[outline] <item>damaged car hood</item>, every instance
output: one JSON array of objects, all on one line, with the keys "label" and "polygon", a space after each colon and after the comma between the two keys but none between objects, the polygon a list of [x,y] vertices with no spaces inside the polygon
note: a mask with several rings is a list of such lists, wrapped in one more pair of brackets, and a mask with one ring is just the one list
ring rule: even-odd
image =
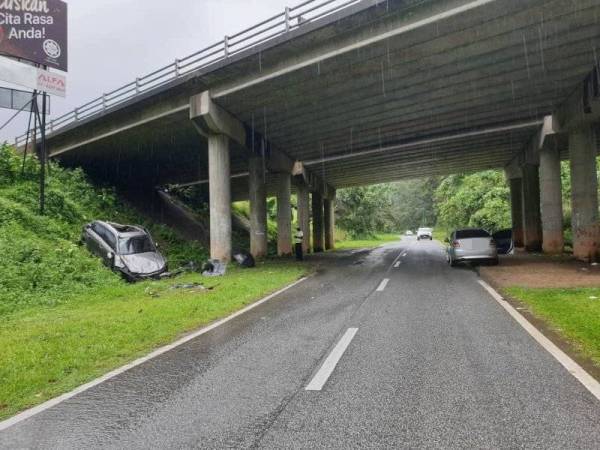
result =
[{"label": "damaged car hood", "polygon": [[134,274],[145,275],[153,274],[161,270],[165,267],[165,260],[163,256],[158,253],[152,252],[144,253],[129,255],[122,255],[121,258],[123,262],[129,271]]}]

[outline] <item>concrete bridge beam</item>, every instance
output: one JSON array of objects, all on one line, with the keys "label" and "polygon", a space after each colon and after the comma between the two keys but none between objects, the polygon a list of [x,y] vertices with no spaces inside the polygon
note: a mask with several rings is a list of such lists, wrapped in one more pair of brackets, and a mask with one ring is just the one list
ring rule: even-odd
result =
[{"label": "concrete bridge beam", "polygon": [[265,176],[262,158],[258,156],[251,156],[249,159],[249,187],[250,219],[250,251],[253,256],[258,259],[263,258],[267,255],[267,244],[268,240],[267,231],[267,216],[266,195]]},{"label": "concrete bridge beam", "polygon": [[591,125],[586,125],[569,132],[570,165],[572,197],[572,219],[573,241],[573,252],[575,257],[585,260],[596,260],[599,250],[598,197],[597,191],[598,187],[596,161],[597,153],[595,132]]},{"label": "concrete bridge beam", "polygon": [[312,206],[313,228],[313,249],[314,253],[324,252],[324,209],[323,198],[320,192],[313,191],[312,194]]}]

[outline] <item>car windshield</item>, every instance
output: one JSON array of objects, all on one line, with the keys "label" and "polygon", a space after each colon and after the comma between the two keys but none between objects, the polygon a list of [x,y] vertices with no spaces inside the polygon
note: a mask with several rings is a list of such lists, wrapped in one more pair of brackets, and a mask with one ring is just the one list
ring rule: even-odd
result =
[{"label": "car windshield", "polygon": [[135,237],[123,238],[119,239],[119,254],[124,255],[129,255],[150,252],[154,252],[155,248],[152,242],[148,236],[133,236]]},{"label": "car windshield", "polygon": [[461,230],[456,232],[456,239],[482,238],[487,238],[491,237],[489,233],[487,231],[480,229],[475,229],[471,230]]},{"label": "car windshield", "polygon": [[430,228],[420,228],[419,231],[420,232],[430,233],[433,230]]}]

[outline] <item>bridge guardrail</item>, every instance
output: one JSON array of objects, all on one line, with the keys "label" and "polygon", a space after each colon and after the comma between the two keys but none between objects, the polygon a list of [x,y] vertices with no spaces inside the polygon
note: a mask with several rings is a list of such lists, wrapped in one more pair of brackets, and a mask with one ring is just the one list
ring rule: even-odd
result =
[{"label": "bridge guardrail", "polygon": [[[47,122],[47,129],[52,133],[70,124],[102,113],[109,109],[150,90],[165,84],[194,71],[226,59],[234,55],[301,27],[305,24],[327,16],[347,7],[361,2],[363,0],[307,0],[293,7],[286,7],[284,11],[269,18],[251,27],[230,36],[225,36],[223,40],[156,70],[129,83],[88,102],[63,115]],[[26,142],[27,132],[15,138],[15,145],[19,146]]]}]

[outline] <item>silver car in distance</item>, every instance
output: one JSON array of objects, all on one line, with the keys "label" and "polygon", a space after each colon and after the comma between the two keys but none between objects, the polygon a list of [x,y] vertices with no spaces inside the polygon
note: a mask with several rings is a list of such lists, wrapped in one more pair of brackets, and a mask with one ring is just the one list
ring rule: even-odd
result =
[{"label": "silver car in distance", "polygon": [[492,236],[486,230],[472,228],[470,229],[462,229],[454,231],[447,240],[448,245],[447,250],[447,262],[453,267],[462,262],[486,262],[494,265],[498,265],[498,253],[496,243]]}]

